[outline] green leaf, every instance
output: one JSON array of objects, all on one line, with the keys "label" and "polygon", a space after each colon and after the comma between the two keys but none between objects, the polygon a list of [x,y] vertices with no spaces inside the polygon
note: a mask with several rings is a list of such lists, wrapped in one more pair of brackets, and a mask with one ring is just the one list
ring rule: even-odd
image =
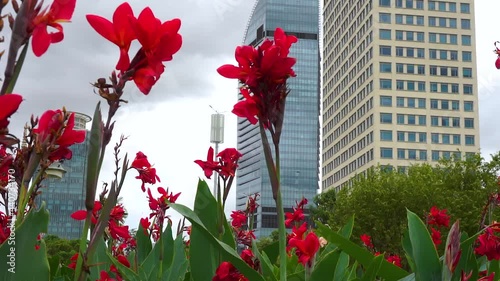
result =
[{"label": "green leaf", "polygon": [[[241,259],[235,249],[229,245],[225,243],[220,241],[212,235],[208,229],[204,225],[201,221],[199,217],[191,210],[185,206],[178,204],[170,204],[171,208],[175,210],[179,213],[185,217],[191,222],[193,229],[198,229],[199,233],[203,234],[205,238],[208,238],[209,245],[213,245],[219,249],[222,256],[225,260],[230,262],[247,278],[251,281],[264,281],[264,278]],[[198,279],[194,278],[193,272],[198,270],[198,267],[202,266],[202,264],[195,264],[191,263],[191,274],[193,281],[204,281],[208,278],[212,278],[214,276],[204,276],[203,279]],[[210,259],[212,257],[206,257],[206,259]],[[191,244],[193,241],[191,237]]]},{"label": "green leaf", "polygon": [[266,254],[271,262],[272,263],[276,263],[278,259],[279,255],[279,241],[277,241],[263,248],[262,252]]},{"label": "green leaf", "polygon": [[379,271],[381,268],[381,266],[385,260],[383,255],[378,255],[380,256],[375,257],[365,272],[361,281],[372,281],[376,280],[377,275]]},{"label": "green leaf", "polygon": [[124,279],[124,280],[131,281],[142,281],[136,273],[131,269],[122,264],[117,260],[113,257],[111,253],[107,252],[108,259],[109,259],[111,263],[115,266],[120,274]]},{"label": "green leaf", "polygon": [[140,271],[145,272],[141,276],[146,275],[148,280],[150,280],[158,278],[158,274],[160,258],[161,246],[163,246],[163,262],[162,264],[163,268],[167,268],[169,264],[171,264],[174,255],[171,254],[174,244],[172,233],[172,229],[171,224],[167,224],[167,226],[162,234],[160,238],[155,244],[149,254],[144,261],[140,265]]},{"label": "green leaf", "polygon": [[184,280],[188,267],[189,263],[186,257],[184,242],[182,236],[178,235],[174,242],[173,248],[171,252],[172,258],[172,263],[168,265],[168,267],[164,269],[164,273],[162,279],[163,280],[176,281],[180,281]]},{"label": "green leaf", "polygon": [[54,280],[55,277],[59,275],[60,275],[60,266],[61,268],[60,261],[60,257],[58,256],[53,256],[48,258],[49,265],[50,269],[50,280]]},{"label": "green leaf", "polygon": [[349,259],[349,254],[348,256],[345,252],[341,252],[340,256],[335,269],[335,273],[334,280],[343,280],[348,273]]},{"label": "green leaf", "polygon": [[257,248],[257,245],[255,240],[252,241],[252,246],[253,252],[258,260],[259,260],[263,275],[266,280],[277,281],[278,281],[273,271],[273,266],[271,262],[264,251],[262,255]]},{"label": "green leaf", "polygon": [[95,109],[93,117],[92,125],[90,133],[89,145],[88,149],[87,162],[86,189],[86,205],[92,204],[93,205],[95,198],[97,183],[99,175],[99,160],[101,147],[103,139],[102,116],[100,108],[100,102],[98,102]]},{"label": "green leaf", "polygon": [[18,228],[14,230],[7,240],[0,246],[0,262],[2,270],[0,270],[0,280],[11,281],[42,281],[49,280],[50,276],[50,269],[47,257],[45,244],[43,240],[40,243],[40,248],[36,251],[35,246],[37,243],[37,236],[41,233],[47,233],[49,218],[49,213],[45,207],[45,202],[43,202],[39,210],[32,210]]},{"label": "green leaf", "polygon": [[[458,262],[457,258],[459,259],[461,254],[460,250],[460,232],[459,221],[456,221],[452,226],[448,234],[445,246],[444,263],[442,267],[442,281],[450,281],[454,272],[456,272],[456,267],[458,266]],[[456,261],[455,268],[453,268]],[[461,273],[459,271],[457,275]]]},{"label": "green leaf", "polygon": [[[349,256],[357,261],[365,267],[369,267],[375,257],[370,252],[345,238],[341,235],[331,230],[331,229],[320,223],[318,223],[318,227],[317,231],[319,235],[323,237],[330,243],[336,244],[338,248],[347,253]],[[379,273],[379,276],[387,280],[387,281],[394,280],[398,280],[408,275],[409,273],[391,263],[384,261],[381,266]]]},{"label": "green leaf", "polygon": [[405,255],[412,271],[415,271],[415,266],[413,254],[412,246],[408,230],[406,230],[403,236],[402,242],[402,246],[405,252]]},{"label": "green leaf", "polygon": [[137,246],[136,250],[137,254],[137,261],[138,265],[141,265],[150,253],[152,249],[152,243],[150,238],[149,235],[148,235],[144,233],[145,231],[140,222],[136,233],[136,240]]},{"label": "green leaf", "polygon": [[107,251],[107,246],[104,240],[102,238],[98,240],[95,251],[90,268],[90,275],[89,275],[91,280],[96,280],[100,279],[100,272],[104,270],[105,271],[109,271],[112,262],[109,257]]},{"label": "green leaf", "polygon": [[416,280],[421,281],[441,281],[441,264],[435,247],[431,237],[425,225],[419,217],[414,213],[408,210],[407,212],[409,235],[412,246],[416,271]]},{"label": "green leaf", "polygon": [[490,273],[495,273],[495,278],[498,278],[498,275],[500,275],[500,261],[498,260],[491,260],[490,262],[489,260],[488,271],[488,275],[492,274]]},{"label": "green leaf", "polygon": [[327,254],[317,263],[315,265],[310,277],[309,281],[316,281],[339,280],[335,279],[336,275],[336,268],[338,264],[341,253],[338,249],[337,251],[333,251]]},{"label": "green leaf", "polygon": [[[350,239],[353,230],[354,224],[354,220],[355,216],[353,215],[348,221],[338,232],[338,234],[339,234],[347,239]],[[330,243],[328,243],[326,247],[324,249],[319,256],[318,261],[318,262],[322,260],[325,255],[337,249],[337,245]]]}]

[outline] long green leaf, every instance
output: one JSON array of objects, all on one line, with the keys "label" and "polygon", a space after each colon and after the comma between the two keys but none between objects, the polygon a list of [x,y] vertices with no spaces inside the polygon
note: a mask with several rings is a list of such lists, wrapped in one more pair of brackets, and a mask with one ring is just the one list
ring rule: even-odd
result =
[{"label": "long green leaf", "polygon": [[0,247],[0,262],[2,270],[0,270],[0,280],[11,281],[42,281],[49,280],[50,276],[50,269],[46,253],[46,246],[43,240],[40,243],[40,248],[36,251],[35,246],[37,243],[37,236],[41,233],[47,233],[49,218],[49,213],[45,207],[45,202],[43,202],[39,210],[32,210],[27,216],[24,221],[9,237]]},{"label": "long green leaf", "polygon": [[145,259],[140,266],[140,271],[145,272],[139,274],[142,276],[147,276],[148,280],[154,280],[157,276],[159,268],[157,266],[160,260],[160,255],[161,249],[159,248],[163,245],[164,260],[162,264],[163,268],[167,268],[169,264],[171,264],[173,258],[172,251],[174,243],[173,241],[172,230],[171,224],[168,224],[162,234],[160,238],[155,244],[153,248]]},{"label": "long green leaf", "polygon": [[88,150],[87,161],[86,188],[86,204],[87,208],[92,207],[95,199],[97,183],[99,175],[99,169],[98,165],[100,152],[103,138],[102,117],[100,106],[100,102],[98,102],[95,109],[93,117]]},{"label": "long green leaf", "polygon": [[[373,254],[340,235],[324,225],[318,222],[318,227],[317,232],[322,236],[330,243],[335,244],[352,258],[359,262],[361,264],[366,267],[370,266],[374,258]],[[381,266],[379,273],[379,276],[387,280],[387,281],[394,280],[398,280],[408,275],[409,273],[391,263],[384,261]]]},{"label": "long green leaf", "polygon": [[5,93],[8,94],[12,93],[14,89],[21,71],[22,69],[29,45],[30,45],[28,40],[24,45],[24,46],[20,54],[15,66],[12,78],[7,88]]},{"label": "long green leaf", "polygon": [[[224,259],[230,262],[247,278],[251,281],[264,281],[264,278],[241,259],[235,249],[225,243],[220,241],[211,234],[208,230],[203,224],[198,216],[191,210],[185,206],[178,204],[170,204],[171,208],[175,210],[189,220],[194,228],[195,227],[207,238],[209,243],[217,247],[220,251]],[[197,264],[191,264],[191,274],[198,269],[194,267],[199,265]],[[203,281],[214,276],[204,276],[204,279],[197,279],[193,278],[194,281]]]},{"label": "long green leaf", "polygon": [[416,281],[441,281],[441,264],[435,247],[431,237],[425,225],[419,217],[414,213],[408,210],[407,212],[409,235],[412,246],[412,251],[413,253],[416,271]]},{"label": "long green leaf", "polygon": [[92,264],[90,267],[90,280],[96,280],[100,279],[100,272],[104,270],[104,271],[108,271],[112,263],[112,262],[109,257],[107,251],[107,246],[104,240],[101,237],[97,243],[96,249],[92,259]]},{"label": "long green leaf", "polygon": [[131,269],[122,264],[118,261],[108,252],[107,251],[108,258],[111,262],[117,269],[120,274],[125,280],[130,281],[142,281],[136,273]]},{"label": "long green leaf", "polygon": [[[353,215],[348,221],[337,233],[341,235],[347,239],[350,239],[353,230],[354,224],[354,220],[355,216]],[[338,248],[337,247],[336,245],[331,243],[328,243],[326,247],[324,249],[319,256],[318,261],[318,262],[322,260],[325,255],[328,254]]]},{"label": "long green leaf", "polygon": [[140,265],[143,263],[146,258],[150,253],[152,249],[152,243],[150,238],[149,235],[145,234],[145,230],[139,222],[139,225],[136,234],[137,250],[136,248],[137,256],[136,254],[137,260],[137,264]]},{"label": "long green leaf", "polygon": [[260,266],[265,279],[268,280],[274,281],[278,281],[273,271],[273,266],[271,262],[267,256],[264,251],[262,254],[259,251],[255,240],[253,240],[252,243],[252,248],[254,253],[256,257],[260,262]]},{"label": "long green leaf", "polygon": [[339,258],[341,254],[341,251],[337,250],[329,253],[323,257],[321,261],[320,261],[315,265],[309,280],[312,281],[317,281],[338,280],[334,278],[336,274],[336,268],[338,264]]},{"label": "long green leaf", "polygon": [[362,281],[375,281],[378,273],[381,268],[381,264],[382,265],[384,261],[384,256],[382,255],[378,255],[380,256],[375,257],[370,265],[365,272],[361,280]]},{"label": "long green leaf", "polygon": [[186,255],[184,243],[182,236],[178,235],[174,242],[173,249],[171,249],[172,254],[172,263],[165,270],[162,280],[176,281],[180,281],[184,280],[188,266],[188,261]]}]

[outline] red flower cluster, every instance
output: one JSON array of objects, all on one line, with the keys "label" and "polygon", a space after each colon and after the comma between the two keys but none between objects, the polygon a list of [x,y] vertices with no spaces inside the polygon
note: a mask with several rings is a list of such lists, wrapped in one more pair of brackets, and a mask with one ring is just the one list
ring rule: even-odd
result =
[{"label": "red flower cluster", "polygon": [[75,120],[75,113],[70,113],[68,117],[65,112],[61,110],[48,110],[42,114],[37,127],[33,129],[33,134],[36,135],[36,146],[39,153],[43,153],[46,147],[49,151],[48,159],[51,161],[55,161],[67,159],[68,160],[72,158],[72,152],[69,148],[72,144],[81,143],[85,140],[86,132],[85,130],[74,130]]},{"label": "red flower cluster", "polygon": [[[131,80],[133,80],[143,94],[147,95],[158,80],[163,72],[165,67],[163,62],[172,60],[173,56],[180,48],[182,44],[182,37],[178,33],[181,23],[180,19],[175,19],[168,21],[162,23],[153,13],[149,7],[145,8],[136,19],[129,4],[125,2],[118,7],[114,13],[112,22],[102,17],[95,15],[87,15],[87,19],[90,25],[102,36],[116,45],[120,48],[120,58],[115,68],[122,72],[132,72]],[[141,45],[140,49],[131,62],[128,53],[132,41],[137,39]]]},{"label": "red flower cluster", "polygon": [[[222,262],[217,269],[215,275],[212,279],[212,281],[248,281],[248,279],[241,274],[230,262]],[[250,249],[244,249],[240,255],[240,256],[248,265],[256,270],[258,270],[259,265],[253,253]]]},{"label": "red flower cluster", "polygon": [[269,128],[273,124],[281,124],[284,111],[284,105],[285,99],[288,93],[286,86],[286,82],[289,77],[294,77],[295,74],[292,68],[296,62],[295,58],[288,57],[289,51],[292,44],[297,42],[296,36],[287,36],[281,28],[277,28],[274,33],[274,41],[267,39],[257,48],[250,46],[240,46],[236,48],[235,55],[238,66],[230,65],[223,65],[217,69],[218,73],[226,78],[237,79],[244,85],[241,91],[244,99],[236,104],[232,112],[238,116],[247,119],[250,123],[256,124],[259,119],[265,128]]},{"label": "red flower cluster", "polygon": [[136,175],[136,179],[140,179],[142,182],[141,188],[144,193],[146,191],[145,186],[146,183],[153,184],[157,183],[156,182],[156,181],[160,182],[160,179],[156,173],[156,169],[152,167],[152,166],[149,162],[146,155],[140,151],[136,153],[136,157],[133,161],[130,168],[134,168],[135,169],[140,173],[137,177]]},{"label": "red flower cluster", "polygon": [[367,248],[372,249],[374,248],[374,245],[373,245],[371,236],[370,236],[366,234],[362,234],[360,237],[360,238],[363,243]]},{"label": "red flower cluster", "polygon": [[495,65],[497,69],[500,69],[500,50],[497,46],[497,43],[500,43],[499,41],[498,41],[494,43],[495,47],[494,53],[497,55],[497,58],[495,62]]},{"label": "red flower cluster", "polygon": [[444,227],[448,228],[450,219],[449,215],[447,214],[447,210],[445,209],[440,210],[436,206],[432,206],[429,213],[427,216],[427,221],[428,225],[432,225],[436,226],[436,228],[432,227],[430,227],[431,233],[431,237],[436,247],[442,243],[441,236],[441,232],[437,229],[440,227]]},{"label": "red flower cluster", "polygon": [[21,95],[13,94],[8,94],[0,96],[0,105],[1,103],[0,112],[0,136],[4,135],[8,133],[8,129],[7,128],[9,124],[9,120],[10,116],[14,114],[18,109],[22,101],[22,97]]},{"label": "red flower cluster", "polygon": [[7,151],[6,147],[0,144],[0,188],[7,186],[7,185],[9,181],[9,170],[14,160],[14,157]]},{"label": "red flower cluster", "polygon": [[[476,281],[495,281],[494,276],[495,278],[495,272],[492,272],[490,275],[486,276],[487,272],[486,271],[482,271],[478,274],[481,278]],[[465,273],[462,269],[461,277],[460,281],[469,281],[472,276],[473,272],[472,270],[469,274],[465,274]],[[481,277],[482,276],[484,277]]]},{"label": "red flower cluster", "polygon": [[291,223],[299,224],[303,221],[305,217],[304,214],[304,208],[306,204],[307,206],[308,200],[304,197],[300,202],[296,203],[296,207],[293,207],[293,211],[292,213],[286,212],[285,215],[286,219],[285,220],[285,227],[289,227],[293,224]]},{"label": "red flower cluster", "polygon": [[239,210],[237,211],[232,211],[232,214],[230,215],[232,219],[232,221],[231,223],[234,228],[241,228],[241,227],[246,225],[248,220],[247,216],[244,211]]},{"label": "red flower cluster", "polygon": [[388,262],[393,264],[399,267],[402,267],[401,262],[401,258],[397,255],[389,255],[386,259]]},{"label": "red flower cluster", "polygon": [[11,230],[9,223],[9,222],[11,218],[4,213],[0,211],[0,245],[9,238],[9,237]]},{"label": "red flower cluster", "polygon": [[[64,39],[63,27],[58,23],[62,22],[66,22],[70,21],[74,11],[75,10],[76,0],[54,0],[49,9],[46,8],[40,11],[40,5],[34,10],[40,12],[32,19],[31,23],[28,27],[28,32],[32,33],[33,40],[32,41],[32,49],[34,54],[39,57],[47,51],[51,43],[58,43]],[[49,26],[56,29],[58,31],[49,33],[47,29]]]},{"label": "red flower cluster", "polygon": [[500,260],[500,237],[495,234],[500,232],[500,227],[489,227],[477,238],[476,243],[475,254],[482,255],[486,256],[489,261],[494,260]]},{"label": "red flower cluster", "polygon": [[220,152],[217,156],[218,160],[216,158],[214,162],[214,151],[212,147],[210,147],[207,154],[207,161],[197,160],[193,161],[197,164],[202,168],[207,178],[210,179],[214,172],[216,172],[225,180],[229,178],[235,176],[236,168],[238,167],[237,162],[243,155],[234,148],[228,148]]},{"label": "red flower cluster", "polygon": [[148,193],[149,207],[151,211],[149,218],[150,219],[154,218],[152,225],[147,218],[141,219],[141,223],[142,227],[146,230],[150,230],[154,241],[158,241],[160,237],[162,231],[162,227],[165,220],[166,219],[170,220],[168,216],[166,215],[166,211],[170,208],[169,203],[175,203],[180,195],[180,192],[174,195],[171,191],[170,193],[162,187],[158,187],[157,189],[161,196],[155,199],[152,194],[150,189],[148,187]]}]

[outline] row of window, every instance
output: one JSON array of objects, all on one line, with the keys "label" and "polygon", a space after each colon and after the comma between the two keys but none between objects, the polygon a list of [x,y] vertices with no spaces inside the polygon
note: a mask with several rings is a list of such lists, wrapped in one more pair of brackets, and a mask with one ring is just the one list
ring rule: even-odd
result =
[{"label": "row of window", "polygon": [[[379,0],[379,6],[384,7],[391,7],[393,1],[396,8],[416,9],[423,10],[424,8],[424,0]],[[434,11],[451,12],[457,12],[457,3],[453,2],[439,1],[428,1],[428,7],[427,5],[428,10]],[[460,13],[470,13],[470,3],[460,3]]]},{"label": "row of window", "polygon": [[[397,142],[427,143],[427,132],[397,131],[396,134],[396,138]],[[431,133],[431,144],[446,144],[461,145],[461,135],[457,134]],[[393,141],[393,130],[380,130],[380,141]],[[467,145],[475,145],[475,135],[464,135],[464,143]]]},{"label": "row of window", "polygon": [[[429,33],[428,39],[429,43],[449,44],[458,45],[458,35],[454,34],[440,33]],[[395,30],[395,40],[400,41],[408,41],[425,42],[425,32],[404,31],[400,30]],[[379,29],[379,39],[384,40],[392,40],[392,30],[388,29]],[[471,46],[472,38],[470,35],[461,35],[461,41],[462,45],[467,46]]]},{"label": "row of window", "polygon": [[[460,101],[458,100],[434,99],[430,99],[430,108],[433,109],[460,111]],[[396,107],[416,108],[425,109],[426,107],[426,99],[424,98],[400,97],[396,97]],[[389,107],[393,106],[393,96],[380,96],[380,106],[384,106]],[[474,109],[474,101],[463,101],[463,110],[467,112],[472,112]]]},{"label": "row of window", "polygon": [[[397,149],[397,159],[404,160],[421,160],[426,161],[428,157],[427,154],[427,150],[405,149]],[[457,151],[445,151],[431,150],[431,161],[438,161],[441,159],[451,159],[452,156],[455,159],[461,159],[461,152]],[[383,159],[395,159],[393,154],[394,148],[381,147],[380,150],[380,157]],[[466,153],[466,157],[470,156],[474,153]]]},{"label": "row of window", "polygon": [[[396,85],[395,89],[398,90],[416,91],[421,92],[425,92],[426,90],[425,86],[427,82],[423,81],[400,80],[396,80]],[[430,92],[450,93],[457,94],[459,93],[459,83],[446,83],[430,82]],[[379,81],[379,85],[380,89],[388,90],[392,90],[393,86],[392,79],[381,78]],[[463,93],[468,95],[472,94],[472,88],[473,88],[471,84],[463,84]],[[464,71],[464,74],[471,75],[469,71]],[[449,91],[451,87],[451,92]]]},{"label": "row of window", "polygon": [[[430,16],[428,18],[428,26],[432,27],[436,27],[457,28],[457,18],[436,17]],[[399,14],[395,14],[395,20],[396,24],[398,24],[424,26],[424,16],[407,15]],[[384,13],[380,12],[379,15],[379,22],[384,23],[391,24],[392,20],[392,16],[391,13]],[[460,19],[461,28],[469,30],[471,29],[471,19]]]},{"label": "row of window", "polygon": [[[410,125],[427,126],[427,115],[405,114],[400,114],[396,114],[396,123],[399,125]],[[431,126],[436,127],[451,127],[460,128],[460,117],[440,116],[430,116]],[[380,124],[393,124],[393,113],[380,113]],[[474,118],[464,118],[464,128],[474,128]]]},{"label": "row of window", "polygon": [[[397,57],[418,58],[425,58],[425,50],[424,48],[404,47],[398,46],[396,47],[395,48],[395,54]],[[382,45],[380,46],[379,47],[379,54],[382,56],[392,56],[392,46],[388,46]]]}]

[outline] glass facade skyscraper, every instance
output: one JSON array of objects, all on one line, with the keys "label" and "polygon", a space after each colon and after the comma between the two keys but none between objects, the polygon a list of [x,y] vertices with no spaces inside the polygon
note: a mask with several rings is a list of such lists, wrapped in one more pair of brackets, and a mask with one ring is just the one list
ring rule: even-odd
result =
[{"label": "glass facade skyscraper", "polygon": [[[296,36],[299,41],[290,48],[290,56],[296,58],[297,62],[294,67],[297,77],[288,79],[288,86],[290,90],[285,107],[285,117],[280,145],[281,182],[284,208],[290,209],[305,196],[311,203],[313,198],[317,194],[319,175],[319,139],[320,63],[318,34],[319,30],[319,0],[303,0],[299,1],[279,0],[257,0],[254,7],[245,35],[244,44],[257,46],[262,43],[265,38],[273,39],[274,31],[277,27],[282,28],[287,34]],[[277,228],[277,221],[276,210],[265,160],[262,149],[261,140],[258,125],[252,125],[246,120],[239,117],[237,128],[237,148],[243,155],[237,172],[236,199],[237,209],[244,211],[248,196],[256,193],[260,194],[259,206],[256,216],[256,229],[255,233],[257,237],[267,236]]]},{"label": "glass facade skyscraper", "polygon": [[[83,228],[83,221],[76,221],[69,216],[77,210],[85,209],[85,195],[86,183],[87,161],[87,155],[90,135],[87,131],[86,139],[83,143],[74,145],[69,148],[73,151],[72,159],[64,161],[62,165],[66,172],[62,179],[52,178],[48,178],[41,184],[45,185],[42,189],[41,200],[45,201],[50,214],[50,218],[48,230],[48,234],[55,235],[65,239],[79,239]],[[85,130],[85,124],[90,121],[90,117],[79,113],[75,113],[75,130]]]}]

